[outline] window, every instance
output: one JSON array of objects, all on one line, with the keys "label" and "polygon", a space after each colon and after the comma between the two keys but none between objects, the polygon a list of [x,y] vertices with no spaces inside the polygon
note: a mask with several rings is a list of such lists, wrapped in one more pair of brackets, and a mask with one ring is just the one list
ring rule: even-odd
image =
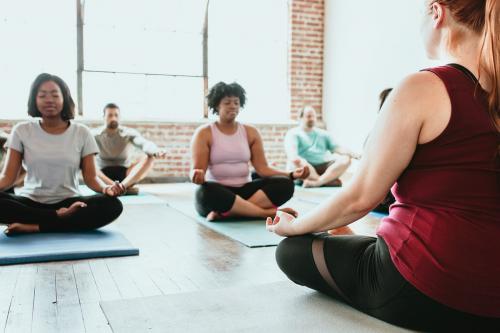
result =
[{"label": "window", "polygon": [[74,94],[76,93],[76,30],[75,1],[61,0],[37,0],[9,1],[0,1],[0,39],[1,43],[0,62],[0,98],[2,102],[0,108],[0,119],[21,119],[27,117],[27,104],[30,85],[38,74],[45,72],[58,75],[65,80]]},{"label": "window", "polygon": [[248,101],[240,116],[243,121],[260,122],[281,122],[290,116],[288,73],[288,2],[284,0],[216,0],[210,1],[209,14],[209,33],[208,42],[209,52],[208,61],[209,87],[220,81],[228,83],[236,81],[246,89]]},{"label": "window", "polygon": [[[85,119],[101,119],[103,106],[112,101],[120,106],[124,119],[139,120],[202,120],[204,107],[203,48],[203,27],[207,0],[90,0],[80,1],[83,12],[83,44],[80,50],[77,45],[77,1],[71,0],[5,0],[0,2],[0,40],[2,44],[0,55],[0,97],[3,102],[0,111],[0,118],[26,118],[26,106],[30,84],[39,72],[47,72],[58,75],[68,83],[75,101],[79,100],[77,93],[77,57],[83,55],[82,86],[82,103],[79,107]],[[242,120],[256,122],[281,121],[289,116],[288,65],[288,0],[211,0],[209,9],[208,64],[209,87],[220,81],[240,83],[247,91],[247,104],[241,115]]]},{"label": "window", "polygon": [[201,119],[203,113],[202,32],[205,9],[205,0],[179,0],[175,1],[153,0],[142,2],[135,0],[86,0],[84,11],[84,45],[83,106],[85,118],[100,118],[103,106],[111,101],[119,105],[125,118],[146,120],[157,119],[180,120]]}]

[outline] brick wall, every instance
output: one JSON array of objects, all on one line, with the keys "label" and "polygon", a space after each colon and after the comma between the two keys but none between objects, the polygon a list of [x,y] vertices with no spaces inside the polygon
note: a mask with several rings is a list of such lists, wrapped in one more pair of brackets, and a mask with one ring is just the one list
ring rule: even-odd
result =
[{"label": "brick wall", "polygon": [[[189,148],[190,140],[196,128],[203,123],[183,123],[161,122],[162,123],[136,122],[133,123],[125,122],[122,124],[136,129],[142,133],[146,138],[165,148],[167,153],[165,158],[156,161],[154,168],[149,177],[158,180],[181,180],[187,178],[189,171],[191,158],[191,154]],[[294,125],[270,124],[261,125],[256,124],[262,136],[268,161],[275,164],[279,167],[284,168],[286,159],[283,147],[283,141],[286,131]],[[0,121],[0,129],[10,133],[12,127],[17,121],[5,121]],[[96,127],[102,124],[94,121],[84,121],[84,123],[90,127]]]},{"label": "brick wall", "polygon": [[[321,119],[322,105],[323,53],[323,38],[324,0],[291,0],[290,7],[290,39],[289,68],[291,96],[291,118],[296,119],[298,109],[305,104],[314,105]],[[194,130],[202,123],[142,122],[124,123],[124,125],[136,128],[146,137],[167,150],[167,155],[165,159],[157,161],[150,177],[163,179],[165,178],[176,179],[187,177],[190,165],[190,158],[189,143]],[[256,125],[261,133],[264,143],[267,158],[270,163],[274,163],[279,167],[285,167],[285,154],[283,148],[283,139],[286,131],[294,125],[286,124],[270,124],[268,125]],[[0,121],[0,128],[9,132],[15,121]],[[91,127],[100,126],[99,122],[84,122]]]},{"label": "brick wall", "polygon": [[289,57],[290,69],[291,97],[291,108],[292,118],[296,120],[298,109],[305,104],[312,105],[316,110],[321,121],[322,103],[323,79],[323,62],[324,0],[292,0],[290,17],[291,23],[291,36]]}]

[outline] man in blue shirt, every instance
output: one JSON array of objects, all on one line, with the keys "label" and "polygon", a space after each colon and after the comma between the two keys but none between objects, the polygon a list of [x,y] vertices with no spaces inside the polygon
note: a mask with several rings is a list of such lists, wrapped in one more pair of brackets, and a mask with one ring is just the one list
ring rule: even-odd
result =
[{"label": "man in blue shirt", "polygon": [[303,187],[338,186],[342,186],[339,178],[348,168],[352,158],[359,158],[359,156],[346,149],[341,147],[334,142],[328,132],[322,129],[316,127],[317,116],[314,108],[310,106],[306,106],[299,113],[300,126],[289,130],[285,138],[285,149],[287,154],[288,168],[295,168],[308,166],[310,171],[310,176],[303,183]]}]

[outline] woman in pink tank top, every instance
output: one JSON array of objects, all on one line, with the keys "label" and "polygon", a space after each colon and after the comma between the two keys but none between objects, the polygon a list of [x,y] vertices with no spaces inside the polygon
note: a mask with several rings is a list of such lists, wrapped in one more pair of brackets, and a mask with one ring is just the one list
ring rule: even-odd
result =
[{"label": "woman in pink tank top", "polygon": [[[266,160],[261,137],[256,127],[240,124],[236,119],[241,107],[245,104],[245,90],[237,83],[227,84],[219,81],[210,91],[207,97],[209,106],[218,117],[217,121],[198,128],[193,136],[191,148],[193,160],[191,178],[193,183],[200,185],[196,192],[195,206],[199,214],[213,220],[228,216],[257,217],[264,217],[275,214],[278,208],[293,196],[294,188],[293,179],[307,177],[309,173],[308,168],[300,168],[290,173],[270,167]],[[251,163],[261,178],[251,180],[249,164]],[[279,208],[296,216],[298,214],[291,208]]]},{"label": "woman in pink tank top", "polygon": [[[420,0],[424,9],[422,31],[428,55],[432,58],[442,56],[453,63],[429,69],[408,76],[392,91],[369,138],[361,164],[351,182],[337,195],[329,199],[308,215],[295,219],[267,218],[267,230],[289,237],[281,242],[276,253],[278,265],[292,281],[335,297],[368,314],[396,325],[424,331],[471,332],[500,332],[500,36],[500,0]],[[353,235],[331,236],[321,232],[345,226],[363,217],[381,201],[391,187],[396,201],[390,208],[389,216],[382,220],[375,238]]]}]

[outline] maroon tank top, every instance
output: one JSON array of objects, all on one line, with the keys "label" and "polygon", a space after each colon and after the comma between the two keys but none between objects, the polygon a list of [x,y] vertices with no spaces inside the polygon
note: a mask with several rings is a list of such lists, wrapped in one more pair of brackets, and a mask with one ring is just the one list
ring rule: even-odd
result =
[{"label": "maroon tank top", "polygon": [[450,65],[427,69],[439,77],[446,87],[451,103],[451,117],[445,130],[436,138],[429,143],[418,145],[411,161],[392,189],[397,202],[391,206],[389,217],[383,219],[377,233],[388,245],[394,264],[405,279],[426,295],[452,308],[481,316],[500,317],[500,158],[497,153],[500,137],[488,113],[486,94],[469,75]]}]

